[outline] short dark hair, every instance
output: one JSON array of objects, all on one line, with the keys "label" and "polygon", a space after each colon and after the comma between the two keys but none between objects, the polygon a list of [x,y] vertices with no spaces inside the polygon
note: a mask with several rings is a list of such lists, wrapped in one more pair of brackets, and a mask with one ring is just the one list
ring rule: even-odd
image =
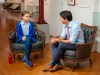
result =
[{"label": "short dark hair", "polygon": [[73,17],[72,18],[72,13],[69,11],[65,10],[65,11],[60,12],[60,16],[64,19],[67,19],[68,21],[72,21]]},{"label": "short dark hair", "polygon": [[30,12],[25,10],[26,11],[23,11],[21,12],[21,16],[24,16],[26,14],[30,14]]}]

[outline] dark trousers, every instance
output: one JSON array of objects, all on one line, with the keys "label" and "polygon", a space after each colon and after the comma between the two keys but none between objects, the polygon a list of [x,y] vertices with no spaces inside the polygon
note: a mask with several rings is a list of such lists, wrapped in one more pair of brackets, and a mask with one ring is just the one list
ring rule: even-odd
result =
[{"label": "dark trousers", "polygon": [[56,42],[58,43],[52,44],[52,50],[53,62],[52,60],[51,65],[55,66],[54,65],[56,64],[61,65],[60,58],[65,54],[63,53],[67,50],[76,50],[76,45],[74,44],[60,43]]},{"label": "dark trousers", "polygon": [[26,41],[20,40],[22,41],[19,41],[20,44],[24,44],[25,46],[25,56],[28,57],[29,57],[32,45],[32,42],[31,37],[26,37]]}]

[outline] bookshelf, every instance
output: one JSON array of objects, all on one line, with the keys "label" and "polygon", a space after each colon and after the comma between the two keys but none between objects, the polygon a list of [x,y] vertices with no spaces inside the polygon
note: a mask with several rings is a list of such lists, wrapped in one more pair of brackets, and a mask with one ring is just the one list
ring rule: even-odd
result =
[{"label": "bookshelf", "polygon": [[33,19],[38,19],[39,17],[39,0],[25,0],[25,10],[29,11],[32,15],[31,15]]}]

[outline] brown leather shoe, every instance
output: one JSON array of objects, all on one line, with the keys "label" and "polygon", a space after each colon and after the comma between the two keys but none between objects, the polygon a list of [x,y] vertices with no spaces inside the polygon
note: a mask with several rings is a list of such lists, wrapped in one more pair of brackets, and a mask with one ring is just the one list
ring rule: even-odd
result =
[{"label": "brown leather shoe", "polygon": [[46,72],[51,70],[54,66],[53,66],[49,64],[48,66],[43,69],[43,72]]},{"label": "brown leather shoe", "polygon": [[55,65],[51,70],[50,68],[50,72],[55,72],[64,68],[63,67],[62,65]]}]

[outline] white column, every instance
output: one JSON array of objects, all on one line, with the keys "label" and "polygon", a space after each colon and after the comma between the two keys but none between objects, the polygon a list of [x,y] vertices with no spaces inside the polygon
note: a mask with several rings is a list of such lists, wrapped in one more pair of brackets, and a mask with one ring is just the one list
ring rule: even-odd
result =
[{"label": "white column", "polygon": [[46,35],[46,40],[45,41],[47,45],[50,41],[50,31],[49,24],[37,24],[37,28],[44,32]]}]

